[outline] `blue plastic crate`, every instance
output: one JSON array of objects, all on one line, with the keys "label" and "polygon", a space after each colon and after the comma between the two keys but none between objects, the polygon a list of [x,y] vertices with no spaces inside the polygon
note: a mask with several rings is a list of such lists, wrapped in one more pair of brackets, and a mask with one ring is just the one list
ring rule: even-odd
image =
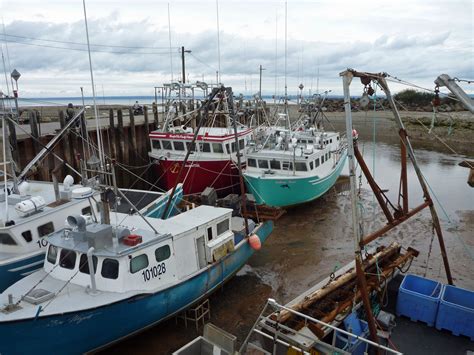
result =
[{"label": "blue plastic crate", "polygon": [[[352,354],[353,355],[364,355],[367,350],[368,343],[354,337],[349,336],[338,331],[336,331],[336,341],[335,345],[339,348]],[[358,319],[356,313],[352,313],[346,317],[343,322],[345,330],[355,335],[359,336],[363,338],[368,338],[369,331],[367,322],[362,320]]]},{"label": "blue plastic crate", "polygon": [[404,278],[400,286],[397,299],[396,311],[397,315],[402,315],[409,318],[413,321],[422,321],[426,323],[430,326],[434,326],[436,318],[441,293],[443,286],[441,283],[415,275],[407,274]]},{"label": "blue plastic crate", "polygon": [[471,338],[474,342],[474,292],[469,290],[448,285],[446,285],[441,295],[436,324],[436,329],[446,329],[451,331],[455,335],[464,335]]}]

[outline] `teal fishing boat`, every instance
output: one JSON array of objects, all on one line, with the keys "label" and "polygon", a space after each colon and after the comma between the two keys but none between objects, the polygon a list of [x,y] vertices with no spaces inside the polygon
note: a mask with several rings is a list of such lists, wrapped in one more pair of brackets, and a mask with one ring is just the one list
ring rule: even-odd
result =
[{"label": "teal fishing boat", "polygon": [[335,183],[343,169],[347,154],[345,146],[338,133],[312,130],[293,132],[282,130],[273,132],[262,149],[255,148],[247,154],[247,167],[243,175],[248,191],[253,194],[257,203],[275,207],[284,207],[296,205],[314,200],[326,193]]}]

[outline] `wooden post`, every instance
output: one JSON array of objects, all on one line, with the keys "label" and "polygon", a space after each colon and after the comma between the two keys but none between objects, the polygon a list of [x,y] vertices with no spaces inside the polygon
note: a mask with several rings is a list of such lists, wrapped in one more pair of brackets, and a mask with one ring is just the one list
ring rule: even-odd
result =
[{"label": "wooden post", "polygon": [[158,129],[159,123],[158,106],[156,102],[154,102],[152,106],[154,118],[154,126],[153,130],[154,130]]},{"label": "wooden post", "polygon": [[[73,165],[75,163],[73,162],[74,158],[70,161],[71,153],[71,148],[69,142],[69,133],[65,133],[63,139],[61,139],[61,147],[62,155],[63,159],[69,163],[69,164]],[[66,121],[64,111],[60,110],[62,111],[59,111],[59,119],[61,130],[66,125]],[[66,174],[66,165],[63,166],[64,174]]]},{"label": "wooden post", "polygon": [[129,120],[130,124],[129,131],[129,155],[130,161],[136,161],[137,157],[138,157],[137,152],[137,144],[136,137],[135,122],[133,110],[130,107],[129,112]]},{"label": "wooden post", "polygon": [[148,111],[146,106],[144,106],[144,122],[145,134],[145,138],[146,156],[147,156],[150,151],[151,146],[150,145],[150,137],[149,139],[150,130],[148,114]]},{"label": "wooden post", "polygon": [[[116,136],[115,134],[116,140],[116,145],[118,149],[118,161],[122,163],[128,163],[128,149],[125,149],[123,119],[123,114],[121,109],[117,109],[117,121]],[[122,171],[121,178],[121,184],[122,186],[126,186],[125,181],[125,176]]]},{"label": "wooden post", "polygon": [[14,161],[17,173],[19,172],[20,163],[19,158],[19,154],[17,137],[16,132],[15,125],[12,121],[8,120],[9,138],[10,142],[10,146],[12,154],[12,158]]},{"label": "wooden post", "polygon": [[31,130],[31,134],[33,138],[33,149],[34,155],[36,155],[40,149],[40,145],[38,144],[39,138],[39,134],[37,122],[36,112],[34,111],[30,111],[29,114],[29,122]]},{"label": "wooden post", "polygon": [[109,153],[112,158],[116,158],[117,157],[117,153],[115,135],[114,115],[114,113],[113,108],[109,109],[109,127],[110,143],[111,141],[110,147],[111,151]]}]

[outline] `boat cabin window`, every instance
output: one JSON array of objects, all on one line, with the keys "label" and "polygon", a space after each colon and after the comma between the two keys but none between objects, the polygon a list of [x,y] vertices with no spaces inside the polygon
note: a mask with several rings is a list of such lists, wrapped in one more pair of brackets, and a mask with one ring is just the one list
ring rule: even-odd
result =
[{"label": "boat cabin window", "polygon": [[321,164],[323,164],[325,160],[325,156],[323,154],[321,157]]},{"label": "boat cabin window", "polygon": [[22,231],[22,236],[25,240],[27,242],[31,242],[32,240],[32,234],[30,230],[27,231],[23,232]]},{"label": "boat cabin window", "polygon": [[174,146],[174,150],[180,151],[184,151],[185,150],[184,146],[184,142],[180,141],[174,141],[173,144]]},{"label": "boat cabin window", "polygon": [[210,144],[208,143],[199,143],[201,152],[211,152]]},{"label": "boat cabin window", "polygon": [[156,249],[155,253],[155,257],[157,262],[161,262],[168,259],[171,255],[171,251],[169,245],[166,245]]},{"label": "boat cabin window", "polygon": [[222,144],[218,143],[212,143],[213,152],[216,153],[224,153],[223,147]]},{"label": "boat cabin window", "polygon": [[315,168],[319,167],[320,163],[320,161],[318,157],[315,161]]},{"label": "boat cabin window", "polygon": [[149,263],[148,261],[148,257],[145,253],[135,257],[130,260],[130,271],[131,273],[135,273],[147,267],[148,267]]},{"label": "boat cabin window", "polygon": [[232,152],[236,152],[236,146],[235,142],[233,142],[231,143],[232,151]]},{"label": "boat cabin window", "polygon": [[296,171],[307,171],[307,166],[305,162],[295,162],[295,167]]},{"label": "boat cabin window", "polygon": [[157,150],[161,149],[161,145],[159,140],[152,140],[152,145],[153,149],[159,149]]},{"label": "boat cabin window", "polygon": [[64,268],[72,270],[75,266],[76,260],[76,256],[77,258],[76,252],[72,251],[73,250],[62,249],[60,255],[60,266]]},{"label": "boat cabin window", "polygon": [[222,221],[217,224],[217,235],[220,235],[229,230],[229,220],[227,219]]},{"label": "boat cabin window", "polygon": [[339,138],[341,137],[337,136],[337,140],[341,139]]},{"label": "boat cabin window", "polygon": [[189,142],[187,143],[186,144],[187,150],[189,150],[195,152],[197,151],[197,147],[195,143],[196,142]]},{"label": "boat cabin window", "polygon": [[328,158],[332,157],[331,156],[331,152],[329,150],[328,154]]},{"label": "boat cabin window", "polygon": [[292,162],[291,162],[285,161],[287,162],[282,162],[282,169],[285,170],[293,170],[293,166]]},{"label": "boat cabin window", "polygon": [[270,168],[273,169],[281,169],[281,166],[280,161],[275,160],[271,160],[270,163]]},{"label": "boat cabin window", "polygon": [[328,153],[326,153],[325,155],[325,159],[327,162],[328,158]]},{"label": "boat cabin window", "polygon": [[244,139],[240,139],[239,142],[239,150],[243,150],[245,148],[245,144]]},{"label": "boat cabin window", "polygon": [[213,238],[212,227],[208,227],[207,230],[208,237],[208,241],[211,241]]},{"label": "boat cabin window", "polygon": [[230,154],[231,153],[230,146],[228,143],[226,145],[225,143],[227,153]]},{"label": "boat cabin window", "polygon": [[247,161],[248,166],[251,167],[257,167],[256,160],[256,159],[249,158]]},{"label": "boat cabin window", "polygon": [[53,222],[49,222],[47,223],[42,225],[37,228],[39,237],[43,237],[53,232],[54,232],[54,226]]},{"label": "boat cabin window", "polygon": [[92,215],[92,213],[91,206],[87,206],[89,207],[86,207],[81,210],[81,214],[84,215]]},{"label": "boat cabin window", "polygon": [[57,247],[52,245],[49,245],[48,250],[47,261],[52,264],[54,265],[55,264],[57,259],[58,251]]},{"label": "boat cabin window", "polygon": [[17,245],[17,244],[13,238],[12,238],[10,234],[6,233],[0,233],[0,244],[9,245]]},{"label": "boat cabin window", "polygon": [[313,162],[314,161],[311,161],[309,162],[310,170],[313,170],[314,167]]},{"label": "boat cabin window", "polygon": [[112,259],[108,259],[108,258],[103,260],[101,272],[102,277],[109,279],[116,279],[118,278],[119,270],[119,264],[118,260]]},{"label": "boat cabin window", "polygon": [[173,149],[172,146],[171,141],[163,140],[162,143],[163,149],[167,150],[171,150]]},{"label": "boat cabin window", "polygon": [[[90,274],[88,261],[87,254],[81,254],[80,260],[79,263],[79,272],[87,274]],[[98,259],[94,254],[92,257],[94,270],[94,275],[97,271],[97,267]]]},{"label": "boat cabin window", "polygon": [[269,167],[268,161],[266,160],[258,160],[258,162],[259,168],[266,169],[270,168]]}]

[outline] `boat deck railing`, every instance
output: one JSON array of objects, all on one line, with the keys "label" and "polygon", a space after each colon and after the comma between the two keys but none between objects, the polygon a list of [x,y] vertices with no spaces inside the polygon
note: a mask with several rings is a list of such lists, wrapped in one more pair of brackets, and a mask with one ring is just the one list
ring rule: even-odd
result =
[{"label": "boat deck railing", "polygon": [[[256,333],[265,340],[269,341],[273,349],[271,353],[275,353],[278,345],[293,349],[304,354],[311,354],[310,349],[315,347],[324,352],[330,353],[335,352],[339,354],[349,354],[349,353],[335,346],[336,333],[346,335],[351,339],[355,339],[362,342],[391,354],[403,354],[400,352],[379,344],[369,339],[354,334],[344,330],[282,305],[278,304],[275,300],[270,298],[267,302],[263,310],[240,348],[239,354],[245,354],[247,350],[254,349],[266,352],[268,351],[262,348],[261,340],[255,343],[250,342],[251,337]],[[324,328],[328,328],[334,331],[332,344],[327,343],[320,340],[313,334],[301,332],[288,327],[271,318],[270,315],[281,311],[285,311],[289,312],[293,315],[301,318],[305,326],[311,324],[316,324]]]}]

